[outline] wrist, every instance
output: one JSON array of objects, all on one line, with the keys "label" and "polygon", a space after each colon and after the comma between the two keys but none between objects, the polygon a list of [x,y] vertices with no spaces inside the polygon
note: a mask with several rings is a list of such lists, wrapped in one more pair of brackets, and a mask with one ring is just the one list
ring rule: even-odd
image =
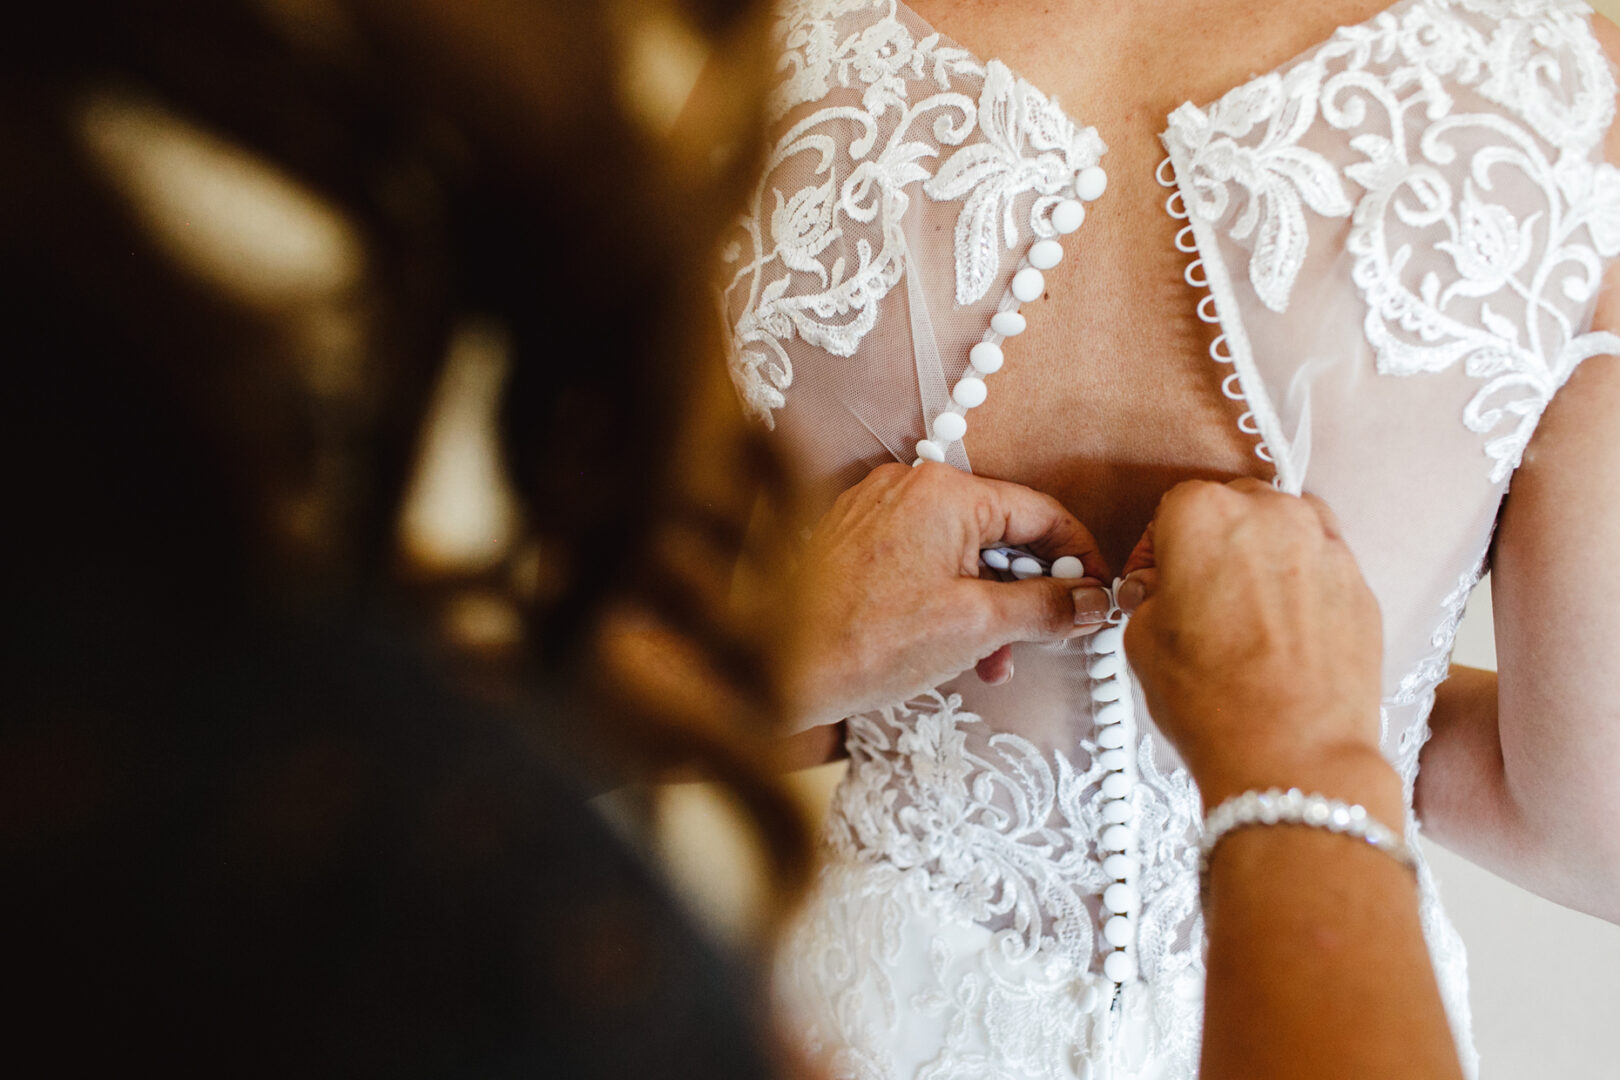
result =
[{"label": "wrist", "polygon": [[1250,753],[1238,759],[1191,770],[1202,796],[1206,813],[1233,797],[1248,791],[1297,788],[1335,799],[1364,806],[1373,817],[1397,831],[1405,817],[1404,789],[1400,777],[1374,746],[1362,743],[1350,743],[1285,753]]}]

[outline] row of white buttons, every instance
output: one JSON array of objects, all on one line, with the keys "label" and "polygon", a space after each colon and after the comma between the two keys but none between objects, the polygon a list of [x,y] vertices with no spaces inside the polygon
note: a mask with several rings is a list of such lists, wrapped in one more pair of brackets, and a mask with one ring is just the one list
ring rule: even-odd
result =
[{"label": "row of white buttons", "polygon": [[[1091,655],[1086,674],[1094,681],[1089,695],[1096,706],[1098,764],[1106,771],[1100,785],[1103,798],[1100,848],[1107,853],[1102,868],[1113,881],[1103,892],[1102,903],[1109,916],[1102,928],[1103,939],[1114,949],[1104,957],[1103,974],[1116,985],[1132,981],[1139,971],[1133,950],[1141,897],[1133,882],[1137,874],[1135,808],[1130,798],[1134,785],[1129,773],[1131,737],[1126,725],[1133,715],[1123,648],[1123,625],[1106,626],[1091,637]],[[1047,574],[1055,578],[1079,579],[1085,573],[1079,559],[1064,555],[1049,565],[1036,557],[1005,546],[981,550],[981,561],[990,568],[1022,580]]]},{"label": "row of white buttons", "polygon": [[1015,548],[1002,546],[980,550],[981,563],[993,570],[1011,574],[1017,581],[1048,575],[1061,579],[1078,579],[1084,576],[1083,564],[1075,556],[1062,556],[1048,564],[1043,560]]},{"label": "row of white buttons", "polygon": [[1104,976],[1118,985],[1135,979],[1138,969],[1134,954],[1135,928],[1141,898],[1133,882],[1138,868],[1132,853],[1136,850],[1135,808],[1130,799],[1133,785],[1129,772],[1130,737],[1126,727],[1132,710],[1122,649],[1123,626],[1110,625],[1097,632],[1090,641],[1093,657],[1086,671],[1094,681],[1091,696],[1096,705],[1098,762],[1106,771],[1101,783],[1103,828],[1099,844],[1106,853],[1103,870],[1115,881],[1103,891],[1103,906],[1110,915],[1103,927],[1103,938],[1115,950],[1104,957]]},{"label": "row of white buttons", "polygon": [[[944,462],[948,445],[963,439],[967,430],[966,412],[984,403],[988,393],[984,378],[1000,370],[1006,360],[999,343],[987,340],[974,345],[969,354],[970,371],[953,386],[950,406],[934,418],[929,437],[916,443],[916,464],[925,461]],[[1064,255],[1062,244],[1051,238],[1034,241],[1026,257],[1027,265],[1016,271],[1009,289],[1019,303],[1031,303],[1045,293],[1044,271],[1058,266]],[[1079,229],[1086,215],[1084,203],[1101,197],[1107,186],[1107,173],[1097,165],[1081,170],[1074,185],[1077,198],[1064,199],[1051,210],[1051,227],[1062,236]],[[1016,337],[1027,329],[1027,320],[1018,310],[996,313],[990,324],[991,333],[1002,338]]]},{"label": "row of white buttons", "polygon": [[[1092,637],[1093,660],[1087,672],[1095,681],[1091,698],[1101,705],[1098,714],[1099,761],[1108,771],[1101,785],[1104,797],[1102,847],[1110,853],[1104,860],[1104,871],[1116,880],[1103,892],[1103,906],[1111,913],[1102,935],[1116,949],[1104,958],[1104,975],[1115,984],[1129,982],[1138,974],[1133,949],[1140,896],[1131,881],[1136,875],[1134,809],[1129,799],[1131,788],[1125,721],[1130,708],[1121,648],[1122,628],[1110,625]],[[983,404],[989,394],[984,378],[1002,369],[1006,356],[997,341],[984,340],[969,351],[969,371],[952,387],[950,407],[934,418],[929,437],[916,443],[917,465],[924,461],[944,462],[946,447],[966,437],[968,411]],[[1066,555],[1049,564],[1025,553],[1001,546],[980,552],[984,565],[1022,580],[1050,573],[1054,578],[1079,579],[1084,573],[1079,559]],[[1044,271],[1057,267],[1065,255],[1061,244],[1053,238],[1033,242],[1023,267],[1014,274],[1009,291],[1020,304],[1033,302],[1046,292]],[[1058,235],[1070,235],[1084,223],[1086,203],[1101,198],[1107,187],[1107,174],[1100,166],[1090,166],[1077,174],[1074,198],[1062,200],[1052,209],[1051,224]],[[1017,336],[1027,329],[1027,320],[1018,310],[1008,310],[991,317],[990,332],[1004,339]]]}]

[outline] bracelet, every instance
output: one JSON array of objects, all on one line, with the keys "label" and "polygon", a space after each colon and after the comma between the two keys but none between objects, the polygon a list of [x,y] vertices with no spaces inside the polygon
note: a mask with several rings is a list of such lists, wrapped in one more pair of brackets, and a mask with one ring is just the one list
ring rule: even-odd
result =
[{"label": "bracelet", "polygon": [[1201,889],[1208,876],[1211,856],[1219,841],[1229,832],[1246,826],[1287,824],[1321,828],[1357,839],[1393,857],[1409,870],[1416,871],[1417,862],[1413,851],[1396,832],[1370,816],[1365,807],[1327,798],[1315,793],[1307,795],[1296,787],[1286,791],[1275,788],[1262,792],[1251,790],[1227,799],[1206,817],[1200,847],[1199,869]]}]

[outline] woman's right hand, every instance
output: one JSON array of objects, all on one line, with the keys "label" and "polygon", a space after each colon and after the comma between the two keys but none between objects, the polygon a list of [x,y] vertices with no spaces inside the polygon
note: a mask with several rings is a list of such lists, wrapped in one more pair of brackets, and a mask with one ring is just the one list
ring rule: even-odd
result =
[{"label": "woman's right hand", "polygon": [[1287,496],[1256,480],[1240,479],[1224,485],[1201,481],[1183,483],[1166,494],[1150,527],[1125,567],[1120,603],[1134,614],[1125,633],[1126,652],[1142,685],[1155,723],[1177,747],[1210,807],[1244,790],[1295,786],[1365,802],[1371,810],[1400,814],[1399,782],[1379,753],[1381,637],[1380,613],[1330,510],[1319,498]]},{"label": "woman's right hand", "polygon": [[[1111,605],[1102,583],[1109,575],[1092,534],[1053,498],[1017,484],[973,476],[936,463],[914,467],[892,464],[880,467],[842,494],[813,531],[798,572],[789,681],[799,729],[836,722],[850,715],[905,700],[974,667],[991,684],[1012,676],[1007,644],[1017,641],[1056,641],[1099,630]],[[1000,544],[1021,545],[1049,560],[1071,555],[1080,561],[1084,577],[1062,580],[1043,576],[1013,583],[980,579],[980,549]]]}]

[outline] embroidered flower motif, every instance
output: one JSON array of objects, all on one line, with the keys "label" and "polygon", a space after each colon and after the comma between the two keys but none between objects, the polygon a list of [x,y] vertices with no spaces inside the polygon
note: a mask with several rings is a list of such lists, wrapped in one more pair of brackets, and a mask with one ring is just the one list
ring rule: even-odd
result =
[{"label": "embroidered flower motif", "polygon": [[783,264],[793,270],[816,274],[824,287],[829,284],[829,271],[814,259],[843,234],[833,226],[836,178],[830,175],[827,182],[819,186],[806,186],[784,201],[781,191],[774,192],[776,208],[771,217],[770,230]]},{"label": "embroidered flower motif", "polygon": [[1533,214],[1522,226],[1505,206],[1480,200],[1472,182],[1466,184],[1455,225],[1455,239],[1436,243],[1436,249],[1450,254],[1463,280],[1452,285],[1449,296],[1433,301],[1443,306],[1450,295],[1488,296],[1503,288],[1528,259],[1533,245],[1533,227],[1540,214]]},{"label": "embroidered flower motif", "polygon": [[[1315,120],[1322,73],[1317,65],[1303,64],[1283,76],[1267,75],[1227,96],[1205,113],[1185,108],[1172,117],[1172,127],[1191,149],[1192,210],[1208,221],[1218,221],[1228,213],[1234,185],[1248,194],[1247,203],[1226,231],[1234,240],[1253,243],[1248,275],[1258,297],[1271,310],[1284,313],[1307,252],[1308,236],[1304,207],[1324,217],[1349,217],[1352,209],[1337,170],[1319,154],[1298,145]],[[1256,145],[1241,141],[1264,121],[1266,131]]]},{"label": "embroidered flower motif", "polygon": [[[1594,247],[1602,257],[1611,258],[1620,254],[1620,169],[1602,161],[1594,168],[1589,161],[1573,154],[1563,154],[1553,169],[1560,192],[1568,202],[1570,218],[1585,222],[1590,231]],[[1592,294],[1589,290],[1570,298],[1583,301]]]},{"label": "embroidered flower motif", "polygon": [[[1620,254],[1620,172],[1600,159],[1600,141],[1613,119],[1615,81],[1586,21],[1589,9],[1570,0],[1413,0],[1340,34],[1285,74],[1253,81],[1204,111],[1187,106],[1175,113],[1166,140],[1179,158],[1189,210],[1250,249],[1249,278],[1262,304],[1281,314],[1307,252],[1306,207],[1323,217],[1342,216],[1349,204],[1334,167],[1300,145],[1319,120],[1349,136],[1344,178],[1360,187],[1346,244],[1367,309],[1364,328],[1381,372],[1398,375],[1442,372],[1457,366],[1484,383],[1462,409],[1463,425],[1482,436],[1493,482],[1504,480],[1516,466],[1545,406],[1582,358],[1620,348],[1620,336],[1581,331],[1602,277],[1602,259]],[[1497,107],[1474,112],[1459,106],[1464,91]],[[1450,273],[1424,255],[1431,250],[1450,257]]]},{"label": "embroidered flower motif", "polygon": [[929,197],[942,201],[964,200],[955,231],[957,266],[956,300],[960,304],[971,304],[984,296],[1000,267],[1001,251],[1015,248],[1021,236],[1014,218],[1014,200],[1031,191],[1054,196],[1082,169],[1097,163],[1105,149],[1094,129],[1079,130],[1043,94],[1016,78],[1001,62],[989,61],[978,105],[979,128],[984,140],[956,151],[922,189]]},{"label": "embroidered flower motif", "polygon": [[[896,17],[895,0],[796,0],[784,7],[778,27],[784,46],[783,79],[769,105],[772,121],[784,129],[769,150],[763,175],[724,260],[732,277],[720,297],[731,332],[729,369],[746,412],[769,427],[793,382],[792,349],[801,342],[841,357],[853,357],[876,323],[882,302],[903,278],[908,247],[901,220],[919,189],[929,198],[963,204],[957,225],[956,296],[964,304],[983,300],[1019,237],[1017,200],[1034,192],[1029,225],[1038,236],[1053,235],[1046,215],[1079,170],[1097,163],[1105,149],[1093,129],[1078,129],[1053,103],[998,63],[984,65],[934,34],[917,35]],[[794,118],[795,108],[835,98]],[[943,168],[937,164],[946,150],[954,150]]]}]

